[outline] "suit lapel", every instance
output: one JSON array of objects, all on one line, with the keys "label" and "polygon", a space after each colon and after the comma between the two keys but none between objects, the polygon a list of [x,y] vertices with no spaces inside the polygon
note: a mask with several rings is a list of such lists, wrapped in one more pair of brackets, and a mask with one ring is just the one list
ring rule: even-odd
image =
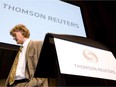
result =
[{"label": "suit lapel", "polygon": [[31,39],[27,47],[26,52],[26,56],[25,54],[26,59],[26,63],[27,62],[30,51],[29,53],[30,48],[31,50],[32,41]]}]

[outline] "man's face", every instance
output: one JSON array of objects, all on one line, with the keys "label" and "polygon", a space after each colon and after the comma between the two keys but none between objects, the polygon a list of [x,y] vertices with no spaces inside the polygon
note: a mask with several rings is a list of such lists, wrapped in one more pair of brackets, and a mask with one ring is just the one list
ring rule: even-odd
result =
[{"label": "man's face", "polygon": [[17,43],[18,44],[23,44],[24,42],[24,38],[25,38],[20,31],[17,31],[13,32],[13,38]]}]

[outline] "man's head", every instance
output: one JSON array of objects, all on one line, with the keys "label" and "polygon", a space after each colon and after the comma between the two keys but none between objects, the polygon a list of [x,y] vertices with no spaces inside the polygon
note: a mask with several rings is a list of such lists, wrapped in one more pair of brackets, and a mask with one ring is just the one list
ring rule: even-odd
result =
[{"label": "man's head", "polygon": [[26,39],[29,38],[30,34],[29,30],[27,29],[25,25],[21,24],[16,25],[14,28],[11,29],[10,34],[11,35],[15,38],[14,39],[17,43],[18,44],[23,44]]}]

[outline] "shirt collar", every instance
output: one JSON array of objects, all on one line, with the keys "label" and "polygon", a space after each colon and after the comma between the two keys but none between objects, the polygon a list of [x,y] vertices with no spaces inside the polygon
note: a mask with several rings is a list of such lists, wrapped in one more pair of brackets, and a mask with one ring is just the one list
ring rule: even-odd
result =
[{"label": "shirt collar", "polygon": [[30,39],[27,39],[22,45],[23,47],[27,44],[29,43]]}]

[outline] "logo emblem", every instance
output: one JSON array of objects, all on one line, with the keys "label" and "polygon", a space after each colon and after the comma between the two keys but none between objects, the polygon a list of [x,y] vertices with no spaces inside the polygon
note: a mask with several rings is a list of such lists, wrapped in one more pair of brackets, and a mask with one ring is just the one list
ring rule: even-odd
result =
[{"label": "logo emblem", "polygon": [[83,50],[83,54],[87,61],[88,60],[90,62],[96,63],[97,61],[98,63],[98,59],[96,55],[95,56],[95,52],[94,54],[91,50],[84,49],[86,50]]}]

